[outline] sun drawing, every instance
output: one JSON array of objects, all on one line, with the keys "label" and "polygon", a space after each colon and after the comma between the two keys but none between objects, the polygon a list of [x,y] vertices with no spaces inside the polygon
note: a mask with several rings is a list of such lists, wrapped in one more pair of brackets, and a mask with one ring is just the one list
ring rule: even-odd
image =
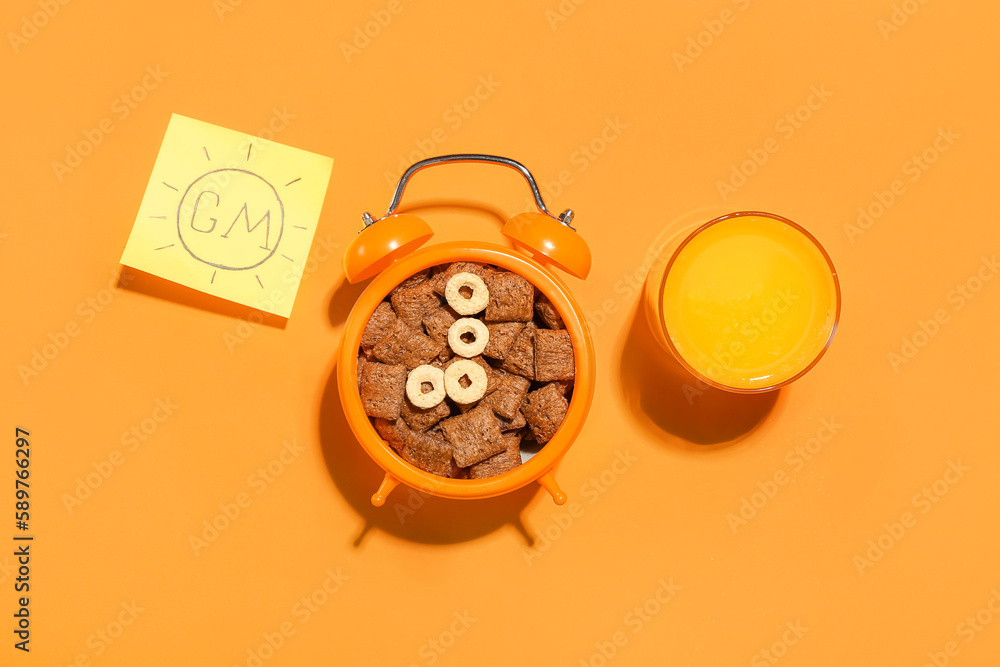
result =
[{"label": "sun drawing", "polygon": [[[218,296],[288,316],[315,229],[332,165],[331,159],[176,115],[171,120],[123,258],[122,263]],[[284,307],[273,302],[289,301]]]},{"label": "sun drawing", "polygon": [[[258,272],[251,271],[278,255],[291,262],[296,259],[278,251],[284,230],[284,206],[277,189],[265,179],[249,169],[233,168],[219,168],[205,172],[189,184],[183,192],[176,186],[165,181],[161,184],[179,194],[177,208],[168,215],[150,217],[175,221],[179,242],[161,246],[155,250],[165,250],[179,246],[192,257],[211,268],[210,284],[214,282],[219,270],[250,272],[262,290],[264,286]],[[297,176],[282,187],[291,187],[302,180]],[[291,225],[292,230],[309,231],[304,225]],[[211,163],[208,147],[202,147],[206,160]],[[254,149],[251,142],[247,154],[248,163]]]}]

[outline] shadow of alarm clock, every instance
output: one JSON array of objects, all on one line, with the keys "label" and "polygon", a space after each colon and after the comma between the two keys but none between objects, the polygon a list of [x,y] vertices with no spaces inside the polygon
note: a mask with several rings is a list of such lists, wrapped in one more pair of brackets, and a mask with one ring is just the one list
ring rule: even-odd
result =
[{"label": "shadow of alarm clock", "polygon": [[[557,217],[548,212],[534,177],[524,165],[509,158],[477,154],[459,154],[428,158],[412,165],[404,172],[395,190],[387,213],[377,220],[363,213],[364,227],[347,247],[344,256],[344,271],[350,284],[374,277],[357,301],[347,318],[336,372],[340,399],[349,427],[370,457],[385,471],[384,479],[372,498],[373,505],[382,506],[390,492],[401,483],[432,495],[455,499],[475,499],[499,496],[538,481],[559,506],[568,499],[555,480],[553,469],[580,434],[592,403],[595,381],[595,348],[582,310],[555,269],[585,280],[591,269],[590,248],[571,225],[574,213],[569,208]],[[380,437],[366,414],[358,388],[357,359],[363,330],[376,308],[399,283],[423,269],[457,261],[472,261],[496,265],[526,278],[551,301],[561,317],[572,342],[575,360],[574,390],[567,413],[557,432],[534,456],[510,471],[483,479],[451,479],[426,472],[404,460]],[[495,244],[471,242],[449,242],[421,248],[433,234],[429,225],[416,215],[396,213],[408,181],[416,172],[435,165],[473,162],[501,165],[518,171],[530,186],[538,212],[525,212],[512,217],[501,230],[513,243],[514,249]]]}]

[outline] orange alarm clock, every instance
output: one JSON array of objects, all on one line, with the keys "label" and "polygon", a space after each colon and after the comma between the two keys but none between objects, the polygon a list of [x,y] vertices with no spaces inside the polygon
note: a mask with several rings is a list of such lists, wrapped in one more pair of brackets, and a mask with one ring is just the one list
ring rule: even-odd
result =
[{"label": "orange alarm clock", "polygon": [[[595,383],[595,356],[593,343],[583,312],[565,283],[555,273],[561,271],[585,280],[591,269],[591,250],[571,225],[574,214],[570,209],[555,217],[547,210],[534,178],[525,166],[509,158],[476,154],[461,154],[428,158],[410,166],[399,180],[387,213],[375,221],[368,213],[363,214],[364,227],[349,244],[344,255],[344,273],[351,284],[372,278],[347,317],[337,367],[337,377],[340,399],[350,428],[369,456],[385,471],[384,479],[372,497],[372,504],[382,506],[391,490],[401,483],[436,496],[457,499],[491,498],[537,482],[561,505],[566,502],[566,495],[557,484],[553,471],[582,430],[592,402]],[[362,335],[371,315],[392,289],[417,272],[446,263],[459,261],[481,262],[501,267],[525,278],[551,302],[562,319],[573,346],[575,366],[574,390],[567,412],[557,432],[534,456],[510,471],[483,479],[453,479],[426,472],[403,459],[377,432],[365,412],[358,386],[357,358]],[[406,184],[416,172],[435,165],[470,162],[496,164],[517,170],[530,186],[538,212],[519,213],[506,223],[501,232],[512,241],[513,249],[495,244],[457,241],[421,247],[434,235],[429,225],[418,216],[397,212]]]}]

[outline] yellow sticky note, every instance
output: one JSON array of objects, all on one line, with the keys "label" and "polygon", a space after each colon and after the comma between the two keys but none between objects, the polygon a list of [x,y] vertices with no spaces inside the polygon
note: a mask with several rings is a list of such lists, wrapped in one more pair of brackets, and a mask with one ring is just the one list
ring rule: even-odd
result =
[{"label": "yellow sticky note", "polygon": [[287,318],[291,311],[315,232],[332,169],[333,159],[175,114],[171,118],[120,263],[204,292]]}]

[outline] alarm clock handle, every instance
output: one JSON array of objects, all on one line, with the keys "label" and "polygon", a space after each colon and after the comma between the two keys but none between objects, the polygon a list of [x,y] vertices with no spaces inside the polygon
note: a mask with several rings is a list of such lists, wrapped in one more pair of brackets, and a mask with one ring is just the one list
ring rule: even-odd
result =
[{"label": "alarm clock handle", "polygon": [[523,176],[530,188],[537,208],[542,213],[572,229],[571,224],[574,214],[573,209],[567,209],[558,216],[553,216],[546,207],[537,183],[528,169],[518,161],[506,157],[480,154],[454,154],[428,158],[417,162],[410,166],[402,175],[396,187],[389,207],[386,213],[376,220],[367,212],[362,215],[365,228],[395,213],[400,204],[403,193],[410,178],[419,171],[429,167],[441,164],[460,163],[490,163],[508,167],[517,171]]}]

